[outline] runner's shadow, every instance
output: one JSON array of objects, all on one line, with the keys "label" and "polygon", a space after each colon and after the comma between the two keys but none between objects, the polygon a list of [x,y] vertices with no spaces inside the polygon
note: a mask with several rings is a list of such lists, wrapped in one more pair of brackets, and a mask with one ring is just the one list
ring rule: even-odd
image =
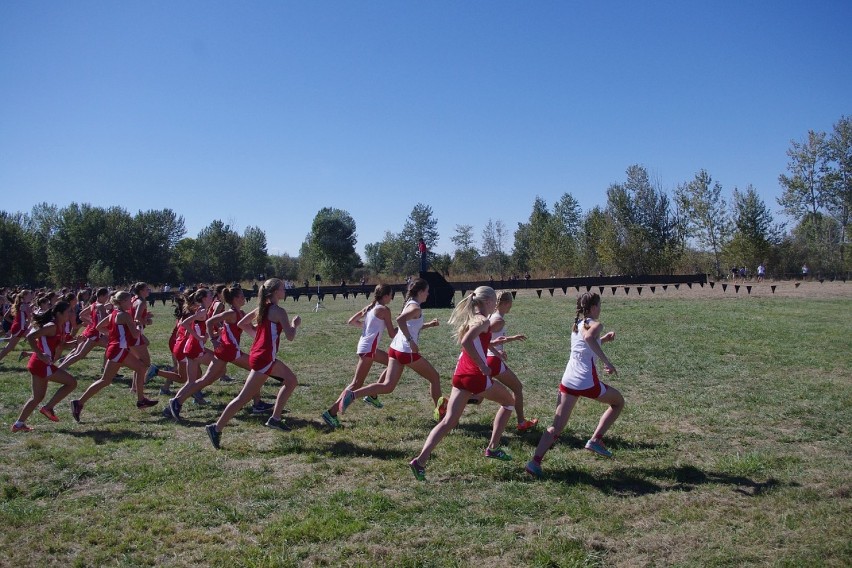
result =
[{"label": "runner's shadow", "polygon": [[143,434],[133,430],[110,430],[106,431],[96,430],[82,431],[72,430],[67,432],[68,435],[78,438],[89,438],[93,440],[96,445],[102,445],[106,443],[116,443],[130,440],[153,439],[154,436]]},{"label": "runner's shadow", "polygon": [[597,473],[593,475],[586,471],[575,468],[560,470],[545,470],[544,479],[593,487],[605,494],[626,497],[633,497],[669,491],[691,491],[702,485],[720,485],[731,486],[735,492],[751,497],[757,496],[782,486],[798,487],[797,483],[783,483],[773,478],[759,482],[743,476],[737,476],[714,472],[706,472],[694,466],[680,466],[667,468],[618,468],[606,473]]}]

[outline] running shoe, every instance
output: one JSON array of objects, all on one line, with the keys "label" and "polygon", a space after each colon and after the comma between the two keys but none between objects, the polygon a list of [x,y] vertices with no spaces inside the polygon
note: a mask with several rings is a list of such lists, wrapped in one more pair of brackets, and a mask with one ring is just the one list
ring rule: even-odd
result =
[{"label": "running shoe", "polygon": [[260,414],[265,414],[271,412],[274,407],[274,404],[268,403],[263,401],[259,401],[258,403],[253,405],[251,410],[253,414],[259,415]]},{"label": "running shoe", "polygon": [[199,406],[203,406],[208,404],[208,401],[204,398],[203,393],[200,391],[192,395],[193,400],[194,404],[198,405]]},{"label": "running shoe", "polygon": [[157,374],[159,370],[157,366],[152,364],[147,372],[145,376],[145,384],[148,384]]},{"label": "running shoe", "polygon": [[159,394],[161,395],[168,396],[175,394],[174,393],[170,388],[166,386],[162,386],[159,390]]},{"label": "running shoe", "polygon": [[355,397],[354,392],[348,389],[347,389],[341,399],[339,403],[339,407],[338,412],[340,414],[344,413],[347,408],[353,401]]},{"label": "running shoe", "polygon": [[541,478],[543,475],[543,471],[541,465],[533,460],[527,462],[525,467],[525,471],[529,474],[537,478]]},{"label": "running shoe", "polygon": [[220,445],[221,432],[216,430],[216,423],[205,426],[206,431],[214,448],[219,449]]},{"label": "running shoe", "polygon": [[24,359],[27,355],[27,353],[26,351],[22,351],[19,353],[18,360],[19,361],[20,361]]},{"label": "running shoe", "polygon": [[136,401],[136,405],[138,409],[143,409],[151,407],[157,405],[159,401],[146,398]]},{"label": "running shoe", "polygon": [[79,400],[73,400],[70,402],[71,408],[71,413],[74,420],[79,423],[80,419],[81,412],[83,408]]},{"label": "running shoe", "polygon": [[11,432],[15,433],[20,432],[29,432],[33,430],[33,428],[28,426],[25,424],[18,425],[17,423],[13,423],[11,427]]},{"label": "running shoe", "polygon": [[276,429],[287,432],[291,431],[291,428],[287,425],[283,419],[278,420],[272,417],[270,417],[265,424],[265,426],[271,428]]},{"label": "running shoe", "polygon": [[597,442],[590,439],[585,445],[585,449],[607,458],[612,457],[612,452],[605,447],[602,442]]},{"label": "running shoe", "polygon": [[448,401],[445,397],[441,396],[438,400],[435,408],[433,412],[433,417],[436,422],[442,420],[446,413]]},{"label": "running shoe", "polygon": [[502,461],[508,461],[512,460],[512,456],[504,451],[502,448],[491,450],[493,449],[486,448],[484,452],[484,456],[488,458],[496,459]]},{"label": "running shoe", "polygon": [[415,477],[419,481],[426,481],[426,469],[418,463],[416,458],[409,463],[409,465]]},{"label": "running shoe", "polygon": [[379,409],[383,408],[383,404],[377,397],[365,396],[363,399],[364,402],[373,406],[378,409]]},{"label": "running shoe", "polygon": [[529,430],[534,430],[538,423],[538,419],[534,419],[530,420],[529,419],[519,423],[518,422],[517,429],[520,432],[525,432]]},{"label": "running shoe", "polygon": [[43,405],[39,410],[39,412],[53,422],[58,422],[59,420],[54,411],[54,410]]},{"label": "running shoe", "polygon": [[177,421],[181,420],[180,419],[180,412],[182,406],[180,402],[177,398],[171,398],[168,402],[166,408],[163,412],[168,411],[170,417]]},{"label": "running shoe", "polygon": [[322,415],[322,418],[328,427],[335,429],[341,426],[340,422],[336,416],[332,416],[329,411],[325,411]]},{"label": "running shoe", "polygon": [[228,383],[233,382],[234,379],[228,375],[223,375],[220,379],[221,382]]}]

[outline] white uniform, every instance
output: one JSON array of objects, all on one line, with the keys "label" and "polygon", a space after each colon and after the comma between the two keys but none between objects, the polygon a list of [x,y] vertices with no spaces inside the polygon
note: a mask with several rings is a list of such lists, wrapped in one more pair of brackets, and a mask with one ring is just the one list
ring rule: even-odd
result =
[{"label": "white uniform", "polygon": [[376,348],[386,326],[385,321],[375,315],[376,305],[365,315],[362,327],[362,333],[358,343],[357,352],[358,355],[369,354],[375,353]]},{"label": "white uniform", "polygon": [[[413,341],[419,345],[419,334],[424,324],[424,319],[422,310],[419,318],[414,319],[410,319],[405,322],[410,336]],[[391,348],[399,352],[409,353],[413,352],[410,344],[403,333],[399,332],[393,339],[390,345]],[[404,306],[403,312],[411,303],[419,307],[419,304],[413,299],[409,299]]]},{"label": "white uniform", "polygon": [[[489,319],[491,326],[498,322],[503,322],[503,328],[498,332],[492,332],[492,341],[506,336],[506,323],[502,316],[498,313],[493,313]],[[501,342],[501,344],[489,346],[488,352],[488,356],[500,356],[500,353],[504,351],[504,346]]]},{"label": "white uniform", "polygon": [[[606,386],[599,381],[596,370],[594,353],[584,338],[585,324],[592,324],[591,318],[577,323],[578,331],[572,332],[570,356],[561,381],[561,386],[575,394],[596,398],[606,391]],[[601,338],[597,338],[598,346]]]}]

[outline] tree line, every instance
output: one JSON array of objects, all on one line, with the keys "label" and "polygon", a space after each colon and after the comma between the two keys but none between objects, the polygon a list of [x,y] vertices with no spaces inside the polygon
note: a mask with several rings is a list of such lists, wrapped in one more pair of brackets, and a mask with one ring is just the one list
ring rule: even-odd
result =
[{"label": "tree line", "polygon": [[[627,167],[623,181],[611,184],[606,191],[606,203],[583,213],[576,197],[566,192],[551,205],[537,195],[528,219],[510,231],[501,219],[489,220],[478,236],[473,225],[456,225],[452,233],[453,253],[430,254],[431,266],[452,277],[506,278],[531,273],[537,276],[565,276],[701,272],[722,277],[730,267],[744,267],[753,272],[763,262],[772,276],[795,275],[807,263],[814,274],[845,275],[851,270],[848,255],[852,201],[852,121],[843,115],[830,133],[810,131],[803,141],[791,141],[787,171],[778,178],[784,192],[778,204],[794,224],[790,229],[774,221],[772,211],[751,185],[728,192],[705,170],[699,170],[692,179],[667,192],[640,164]],[[0,284],[98,285],[142,280],[153,283],[241,281],[273,276],[312,283],[316,275],[329,282],[370,276],[400,278],[418,271],[417,241],[422,237],[431,251],[439,243],[438,221],[431,207],[418,202],[398,232],[387,230],[380,241],[364,245],[364,259],[356,251],[358,226],[347,210],[324,207],[316,215],[297,256],[268,254],[265,232],[259,227],[247,227],[241,234],[221,220],[214,220],[194,237],[187,237],[183,217],[170,209],[141,211],[133,215],[119,207],[104,208],[75,203],[63,208],[41,202],[28,213],[0,213]]]}]

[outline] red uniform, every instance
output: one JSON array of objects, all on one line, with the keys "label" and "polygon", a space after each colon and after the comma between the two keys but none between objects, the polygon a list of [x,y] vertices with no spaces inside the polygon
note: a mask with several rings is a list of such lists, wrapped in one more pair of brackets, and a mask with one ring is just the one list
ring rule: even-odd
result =
[{"label": "red uniform", "polygon": [[245,316],[244,311],[236,309],[236,321],[233,323],[227,323],[221,327],[219,335],[220,342],[214,352],[217,359],[228,362],[232,362],[239,357],[240,353],[239,345],[241,336],[243,330],[238,326],[238,322]]},{"label": "red uniform", "polygon": [[200,337],[201,333],[201,328],[198,322],[193,322],[192,325],[196,334],[186,331],[185,334],[186,335],[183,349],[183,353],[187,358],[194,359],[203,354],[204,350],[204,345],[196,336],[197,333]]},{"label": "red uniform", "polygon": [[266,374],[272,366],[276,359],[277,352],[279,347],[280,335],[283,328],[282,324],[266,319],[257,328],[255,338],[250,352],[249,359],[250,369],[262,373]]},{"label": "red uniform", "polygon": [[180,325],[180,320],[178,320],[170,340],[171,349],[176,361],[183,361],[186,357],[184,353],[184,347],[188,333],[184,327]]},{"label": "red uniform", "polygon": [[99,314],[98,305],[97,303],[93,303],[90,308],[90,321],[82,334],[84,338],[96,340],[100,337],[100,333],[97,328]]},{"label": "red uniform", "polygon": [[[62,333],[58,328],[53,336],[44,335],[38,338],[37,345],[38,352],[48,356],[51,360],[51,364],[46,364],[38,358],[37,353],[33,352],[28,362],[27,367],[30,372],[35,376],[42,378],[47,378],[57,371],[57,367],[52,362],[56,356],[58,346],[62,339]],[[46,324],[51,325],[55,326],[55,324]]]},{"label": "red uniform", "polygon": [[[148,314],[147,305],[144,299],[138,296],[133,299],[132,307],[134,316],[136,313],[141,303],[142,309],[138,321],[141,326],[141,329],[144,329]],[[133,346],[141,346],[144,342],[142,333],[140,329],[139,336],[133,344]]]},{"label": "red uniform", "polygon": [[126,357],[128,353],[128,347],[133,338],[126,324],[121,324],[116,321],[119,314],[124,313],[117,309],[112,311],[109,317],[109,323],[108,334],[109,342],[107,347],[105,356],[107,360],[114,362],[122,362]]},{"label": "red uniform", "polygon": [[28,331],[28,322],[25,310],[21,309],[15,314],[10,330],[11,337],[25,337]]},{"label": "red uniform", "polygon": [[[470,355],[464,350],[461,351],[452,380],[452,385],[457,388],[469,391],[475,394],[485,391],[491,386],[491,378],[483,375],[481,371]],[[486,353],[493,334],[489,331],[479,335],[473,343],[482,361],[486,361]]]}]

